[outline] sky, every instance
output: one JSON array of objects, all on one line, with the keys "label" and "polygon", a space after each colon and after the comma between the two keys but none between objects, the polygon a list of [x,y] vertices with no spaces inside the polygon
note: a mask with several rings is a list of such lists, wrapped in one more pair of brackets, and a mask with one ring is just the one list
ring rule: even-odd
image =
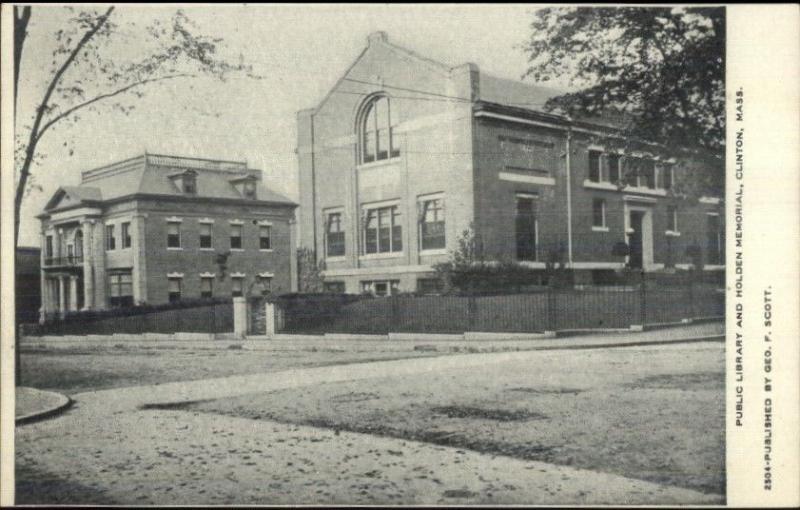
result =
[{"label": "sky", "polygon": [[[533,9],[530,5],[454,5],[444,4],[410,5],[399,4],[237,5],[132,6],[120,3],[112,17],[121,26],[111,48],[130,55],[146,50],[148,39],[145,27],[157,19],[167,21],[179,7],[196,25],[195,33],[222,38],[225,55],[252,65],[258,80],[238,76],[223,83],[207,78],[175,80],[147,88],[145,97],[132,102],[137,107],[127,115],[106,108],[82,116],[78,123],[61,125],[47,133],[38,146],[44,158],[33,170],[34,180],[42,188],[32,190],[23,203],[20,246],[39,246],[39,223],[35,217],[59,186],[80,184],[80,172],[147,152],[242,161],[263,171],[266,186],[297,199],[296,132],[296,111],[315,106],[362,51],[371,32],[385,30],[391,42],[452,66],[473,61],[484,71],[504,78],[521,79],[528,59],[517,46],[527,40]],[[68,12],[64,7],[35,5],[23,56],[17,116],[19,126],[26,124],[51,75],[55,34],[75,12]]]}]

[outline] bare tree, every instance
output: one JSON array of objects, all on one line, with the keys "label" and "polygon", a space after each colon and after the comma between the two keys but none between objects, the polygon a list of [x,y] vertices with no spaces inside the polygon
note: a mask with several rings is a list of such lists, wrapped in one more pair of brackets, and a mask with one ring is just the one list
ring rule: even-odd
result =
[{"label": "bare tree", "polygon": [[[15,245],[18,241],[21,204],[31,182],[31,169],[42,156],[38,150],[40,141],[58,124],[80,122],[80,114],[104,108],[127,114],[135,107],[135,100],[142,97],[148,87],[167,80],[188,79],[203,75],[223,80],[232,72],[244,72],[251,76],[250,68],[242,63],[231,63],[218,55],[221,39],[195,34],[196,27],[182,11],[178,10],[168,22],[156,21],[146,27],[137,27],[133,22],[127,25],[145,37],[131,50],[131,45],[120,42],[122,29],[114,20],[115,10],[114,5],[103,11],[82,10],[73,15],[65,26],[53,34],[55,49],[52,54],[52,73],[47,80],[41,98],[37,100],[30,125],[16,126],[16,161],[17,179],[15,199]],[[15,101],[20,75],[25,72],[22,59],[29,23],[36,18],[31,7],[15,7],[14,62]],[[120,58],[120,47],[134,54],[129,58]]]},{"label": "bare tree", "polygon": [[[36,101],[34,110],[30,115],[30,124],[20,125],[21,116],[15,107],[15,166],[16,174],[14,238],[16,247],[18,243],[22,202],[33,182],[31,172],[36,162],[43,159],[38,147],[42,139],[58,125],[80,123],[80,114],[105,108],[127,115],[134,107],[135,100],[142,97],[148,87],[169,80],[208,76],[223,80],[232,72],[242,72],[255,78],[250,68],[241,62],[233,64],[218,55],[221,39],[193,34],[196,28],[180,9],[166,22],[157,21],[146,27],[136,27],[134,23],[127,24],[136,33],[145,36],[134,45],[120,43],[122,29],[112,18],[116,8],[112,6],[103,11],[82,10],[77,12],[71,7],[64,8],[71,16],[66,25],[53,34],[54,49],[52,53],[51,74],[42,85],[43,93]],[[31,6],[14,6],[14,99],[17,106],[20,76],[25,72],[22,59],[30,25],[37,19]],[[16,382],[20,383],[19,330],[16,334]],[[128,59],[120,58],[120,47],[125,47],[132,55]],[[52,8],[36,7],[36,11]],[[48,63],[36,61],[37,66]]]}]

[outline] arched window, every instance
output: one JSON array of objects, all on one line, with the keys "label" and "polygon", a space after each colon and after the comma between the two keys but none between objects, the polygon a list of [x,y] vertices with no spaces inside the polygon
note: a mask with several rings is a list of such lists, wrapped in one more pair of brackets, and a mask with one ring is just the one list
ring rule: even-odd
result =
[{"label": "arched window", "polygon": [[393,124],[396,120],[392,118],[389,98],[385,96],[379,96],[370,101],[364,109],[359,130],[361,148],[360,163],[368,163],[398,157],[400,153],[397,141],[393,139]]}]

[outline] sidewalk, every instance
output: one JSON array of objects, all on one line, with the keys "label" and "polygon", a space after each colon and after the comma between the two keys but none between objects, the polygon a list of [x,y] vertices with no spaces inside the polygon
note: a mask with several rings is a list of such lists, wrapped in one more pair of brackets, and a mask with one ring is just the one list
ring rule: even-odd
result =
[{"label": "sidewalk", "polygon": [[57,339],[40,339],[29,337],[23,339],[22,348],[54,350],[65,349],[110,349],[120,344],[128,348],[169,349],[177,350],[226,349],[233,345],[238,346],[245,350],[276,351],[323,349],[334,349],[352,351],[402,351],[425,350],[447,353],[456,352],[494,352],[562,348],[579,348],[595,346],[682,341],[694,338],[724,335],[724,323],[720,321],[638,332],[631,331],[619,332],[601,332],[549,338],[532,335],[526,339],[514,334],[505,335],[497,334],[495,338],[476,340],[458,340],[436,339],[429,335],[404,335],[402,339],[373,339],[356,336],[338,335],[334,337],[299,335],[281,335],[277,338],[256,337],[240,340],[231,339],[205,340],[170,340],[132,339],[124,340],[113,337],[92,337],[80,339],[73,337]]},{"label": "sidewalk", "polygon": [[25,387],[17,387],[15,393],[15,405],[16,425],[20,425],[51,416],[65,409],[71,405],[71,400],[64,395],[58,393]]}]

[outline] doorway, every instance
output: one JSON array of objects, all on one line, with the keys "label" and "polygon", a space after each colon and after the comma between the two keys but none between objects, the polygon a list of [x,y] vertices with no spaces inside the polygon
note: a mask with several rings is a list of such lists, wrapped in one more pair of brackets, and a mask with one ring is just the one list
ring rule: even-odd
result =
[{"label": "doorway", "polygon": [[642,232],[644,212],[635,210],[630,212],[629,225],[629,236],[628,234],[630,252],[629,257],[629,267],[636,269],[643,269],[643,237]]},{"label": "doorway", "polygon": [[654,268],[652,214],[652,208],[648,206],[629,204],[625,204],[625,225],[627,236],[627,243],[629,247],[629,255],[627,258],[628,267],[635,269],[646,270],[650,270]]}]

